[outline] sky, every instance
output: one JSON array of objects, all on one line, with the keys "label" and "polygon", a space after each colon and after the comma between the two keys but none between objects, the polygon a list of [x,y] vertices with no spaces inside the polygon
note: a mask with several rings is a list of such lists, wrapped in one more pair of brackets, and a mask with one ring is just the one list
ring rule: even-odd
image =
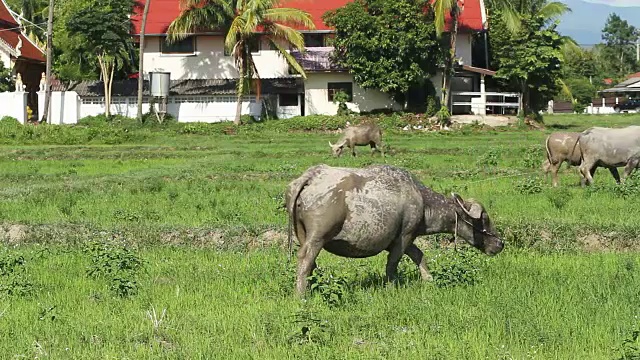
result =
[{"label": "sky", "polygon": [[598,3],[605,4],[613,6],[640,6],[640,0],[585,0],[585,1],[594,3]]}]

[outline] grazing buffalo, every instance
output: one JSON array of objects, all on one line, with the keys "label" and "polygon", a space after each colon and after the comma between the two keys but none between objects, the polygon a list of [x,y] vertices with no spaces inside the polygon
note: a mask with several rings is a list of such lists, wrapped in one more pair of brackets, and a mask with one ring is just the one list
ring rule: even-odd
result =
[{"label": "grazing buffalo", "polygon": [[596,166],[601,166],[610,168],[625,167],[624,176],[623,180],[631,174],[638,166],[640,162],[640,126],[631,126],[623,128],[613,128],[593,127],[582,132],[579,138],[579,144],[582,155],[582,159],[580,167],[580,171],[589,185],[593,183],[593,178],[589,170]]},{"label": "grazing buffalo", "polygon": [[[547,175],[548,171],[552,173],[552,182],[554,187],[558,187],[558,171],[563,162],[567,162],[570,166],[579,166],[581,163],[581,150],[578,141],[580,133],[576,132],[560,132],[550,134],[547,138],[545,144],[547,158],[543,165],[543,170]],[[607,167],[616,181],[620,182],[619,174],[616,167]],[[597,166],[595,166],[589,171],[592,177],[595,173]],[[581,184],[585,185],[585,177],[581,176]]]},{"label": "grazing buffalo", "polygon": [[396,167],[384,165],[374,165],[364,168],[345,168],[320,165],[311,168],[289,184],[286,194],[286,205],[289,216],[289,247],[292,243],[292,230],[299,242],[296,290],[300,294],[305,291],[308,277],[316,266],[316,258],[322,249],[339,256],[353,258],[371,257],[387,250],[386,280],[396,280],[398,262],[405,253],[418,267],[424,280],[430,280],[431,276],[428,271],[421,250],[413,243],[417,236],[440,233],[452,233],[458,235],[473,246],[489,255],[498,254],[504,246],[482,205],[471,199],[464,200],[456,193],[449,198],[428,188],[406,171]]},{"label": "grazing buffalo", "polygon": [[377,125],[371,124],[361,124],[363,125],[354,126],[346,128],[343,132],[343,134],[339,141],[335,144],[329,143],[334,156],[339,157],[342,153],[345,146],[351,149],[352,156],[356,156],[355,147],[358,146],[363,146],[370,145],[371,149],[372,156],[375,150],[379,150],[384,158],[384,154],[382,140],[382,131]]}]

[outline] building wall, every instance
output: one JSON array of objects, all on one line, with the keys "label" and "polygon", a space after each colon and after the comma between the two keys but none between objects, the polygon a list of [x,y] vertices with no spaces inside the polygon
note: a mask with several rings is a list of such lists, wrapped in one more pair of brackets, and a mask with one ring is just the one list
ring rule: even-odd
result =
[{"label": "building wall", "polygon": [[[177,80],[182,79],[229,79],[238,77],[234,62],[233,57],[224,55],[224,45],[222,36],[197,36],[196,41],[196,53],[191,55],[179,54],[161,54],[161,37],[148,37],[145,43],[144,61],[146,71],[165,71],[171,73],[171,79]],[[288,67],[284,59],[276,51],[268,49],[268,44],[263,41],[259,52],[253,55],[261,78],[275,78],[288,76]]]},{"label": "building wall", "polygon": [[456,57],[461,58],[466,65],[472,65],[472,34],[465,33],[461,33],[457,35],[456,46]]},{"label": "building wall", "polygon": [[[190,55],[180,54],[162,54],[160,50],[161,37],[146,37],[144,57],[146,71],[166,71],[171,73],[171,78],[175,80],[182,79],[228,79],[238,77],[232,56],[224,56],[224,49],[223,36],[197,36],[196,41],[196,52]],[[259,52],[253,55],[261,78],[269,78],[288,77],[288,66],[283,58],[278,55],[277,51],[270,50],[267,43],[263,41]],[[459,34],[457,39],[456,56],[461,58],[465,64],[471,65],[472,61],[472,34]]]},{"label": "building wall", "polygon": [[353,78],[349,73],[309,73],[305,82],[305,115],[315,114],[334,115],[337,113],[338,105],[328,100],[328,83],[333,82],[352,82],[353,84],[353,102],[347,103],[349,109],[356,112],[369,111],[376,109],[389,108],[399,109],[401,107],[387,95],[379,91],[363,89],[353,82]]}]

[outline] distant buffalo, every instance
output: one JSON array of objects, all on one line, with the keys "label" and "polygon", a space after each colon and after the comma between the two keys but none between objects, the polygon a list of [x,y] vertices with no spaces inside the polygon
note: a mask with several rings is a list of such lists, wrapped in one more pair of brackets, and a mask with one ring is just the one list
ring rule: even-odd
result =
[{"label": "distant buffalo", "polygon": [[630,126],[623,128],[613,128],[593,127],[582,132],[579,138],[579,144],[582,154],[582,159],[580,167],[580,171],[585,178],[588,184],[593,184],[593,177],[589,170],[596,166],[601,166],[610,168],[625,167],[623,180],[630,175],[640,165],[640,126]]},{"label": "distant buffalo", "polygon": [[[545,143],[546,153],[546,159],[543,165],[543,171],[546,173],[552,172],[552,182],[554,187],[558,187],[558,171],[563,162],[567,162],[570,166],[578,166],[581,164],[582,152],[578,142],[581,133],[577,132],[560,132],[550,134],[547,138]],[[616,167],[607,167],[616,181],[620,182],[619,174]],[[590,175],[593,176],[597,168],[597,164],[590,169]],[[581,176],[581,184],[584,185],[586,180],[584,176]]]},{"label": "distant buffalo", "polygon": [[371,257],[387,250],[386,280],[396,280],[398,263],[404,254],[408,255],[418,267],[424,280],[431,279],[421,251],[413,242],[417,236],[440,233],[455,233],[478,249],[489,255],[495,255],[502,251],[504,245],[481,204],[471,199],[465,200],[455,193],[449,198],[435,192],[424,185],[405,170],[387,165],[375,165],[360,169],[318,165],[309,169],[288,185],[285,199],[289,218],[289,247],[292,243],[292,230],[299,242],[296,290],[300,294],[305,291],[308,277],[316,266],[316,258],[322,249],[339,256],[353,258]]},{"label": "distant buffalo", "polygon": [[382,141],[382,131],[377,125],[371,124],[364,124],[362,125],[354,126],[346,128],[343,132],[343,134],[336,144],[329,143],[334,156],[339,157],[342,153],[345,146],[351,149],[352,156],[356,156],[355,147],[358,146],[363,146],[370,145],[372,154],[375,150],[379,150],[384,158],[384,153]]}]

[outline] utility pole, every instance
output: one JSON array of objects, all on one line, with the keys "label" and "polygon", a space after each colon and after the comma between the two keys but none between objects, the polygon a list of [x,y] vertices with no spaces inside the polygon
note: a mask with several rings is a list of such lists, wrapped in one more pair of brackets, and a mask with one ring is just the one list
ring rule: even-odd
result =
[{"label": "utility pole", "polygon": [[639,62],[640,62],[640,39],[639,37],[636,41],[636,61]]},{"label": "utility pole", "polygon": [[52,52],[53,44],[52,46],[53,28],[54,0],[49,0],[48,18],[47,31],[47,38],[46,61],[46,77],[45,102],[44,106],[43,115],[40,122],[47,122],[48,120],[51,98],[51,78],[52,56]]},{"label": "utility pole", "polygon": [[147,17],[151,0],[146,0],[144,9],[143,14],[140,32],[139,51],[138,93],[137,102],[137,115],[138,121],[142,122],[143,113],[142,109],[143,97],[143,84],[144,80],[143,76],[144,72],[144,58],[145,36]]}]

